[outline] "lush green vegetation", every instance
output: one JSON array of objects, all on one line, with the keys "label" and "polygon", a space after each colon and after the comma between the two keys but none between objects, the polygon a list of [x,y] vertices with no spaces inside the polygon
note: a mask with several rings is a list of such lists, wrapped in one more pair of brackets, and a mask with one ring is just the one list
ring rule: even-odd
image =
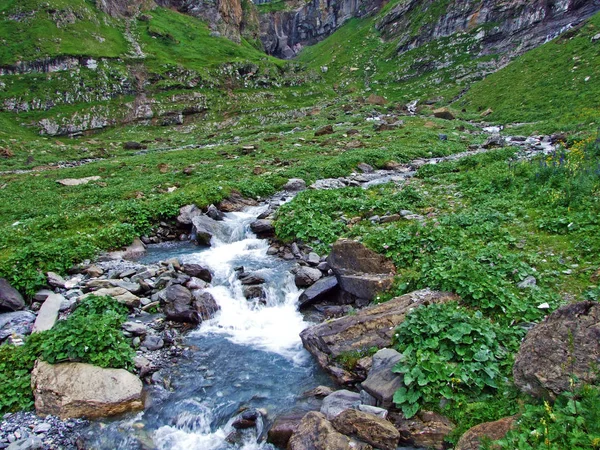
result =
[{"label": "lush green vegetation", "polygon": [[109,297],[100,297],[90,296],[80,302],[74,312],[65,320],[59,321],[53,329],[29,336],[23,346],[14,347],[7,345],[0,346],[0,412],[14,411],[22,409],[30,409],[33,405],[30,374],[36,359],[41,359],[50,363],[69,361],[89,363],[102,367],[124,368],[132,369],[134,352],[121,330],[121,324],[126,320],[127,308]]},{"label": "lush green vegetation", "polygon": [[495,442],[491,448],[527,450],[532,449],[536,450],[587,449],[595,449],[600,448],[600,392],[596,386],[585,386],[580,389],[560,395],[552,405],[547,402],[536,404],[527,405],[517,420],[517,424],[502,441]]},{"label": "lush green vegetation", "polygon": [[[287,241],[302,240],[323,255],[338,237],[352,237],[391,259],[399,270],[395,284],[378,301],[424,287],[457,292],[461,302],[420,308],[397,330],[394,345],[406,357],[397,367],[407,385],[394,399],[408,417],[422,407],[442,411],[460,426],[449,439],[454,442],[469,426],[522,412],[518,426],[500,445],[504,448],[598,448],[597,390],[590,387],[561,396],[554,405],[539,405],[521,397],[511,384],[511,360],[526,329],[565,301],[600,298],[600,286],[589,278],[600,265],[600,143],[597,135],[600,113],[600,56],[592,38],[600,26],[600,15],[562,37],[520,57],[500,71],[482,79],[481,66],[494,65],[496,56],[477,58],[479,28],[398,54],[398,39],[383,41],[374,24],[398,2],[390,2],[379,15],[349,22],[323,42],[305,49],[295,63],[278,61],[259,52],[259,42],[242,40],[239,45],[210,33],[208,26],[198,19],[159,7],[130,22],[107,17],[96,9],[93,1],[46,0],[7,0],[0,7],[0,66],[57,56],[107,57],[94,68],[78,67],[70,71],[3,76],[0,85],[0,171],[28,171],[0,173],[0,274],[27,295],[45,284],[45,271],[66,272],[73,264],[105,250],[129,244],[134,237],[150,232],[158,221],[173,218],[185,203],[203,206],[220,201],[234,190],[259,199],[276,192],[292,176],[310,183],[318,179],[349,175],[362,162],[377,167],[463,152],[485,140],[475,123],[485,109],[493,110],[484,120],[506,125],[509,134],[568,131],[560,151],[530,160],[520,159],[515,148],[501,149],[451,162],[423,166],[406,183],[325,191],[307,190],[279,209],[276,224],[277,237]],[[132,350],[119,329],[127,310],[109,299],[90,297],[52,331],[33,335],[20,347],[0,346],[0,411],[32,407],[29,373],[37,357],[51,362],[84,361],[103,366],[131,368]],[[152,120],[105,128],[91,136],[49,138],[38,136],[40,120],[88,120],[91,113],[112,123],[127,121],[140,101],[152,106]],[[415,33],[445,11],[449,2],[439,1],[430,10],[413,10],[410,33]],[[428,117],[428,108],[450,104],[460,120],[450,121]],[[405,122],[394,131],[376,131],[371,120],[376,115]],[[100,175],[101,179],[83,186],[60,186],[57,179]],[[338,362],[349,369],[376,349],[341,355]],[[402,105],[415,99],[427,104],[415,118],[403,116]],[[160,126],[164,116],[194,110],[180,126]],[[373,217],[397,215],[405,209],[423,218],[380,222]],[[48,165],[90,158],[99,159],[84,166],[57,169]],[[364,103],[371,92],[387,97],[385,107]],[[145,58],[135,57],[126,36],[138,41]],[[315,129],[331,123],[335,133],[315,138]],[[284,1],[260,6],[263,12],[288,8]],[[123,149],[125,141],[144,142],[144,151]],[[537,285],[526,288],[517,285],[532,276]]]},{"label": "lush green vegetation", "polygon": [[518,349],[520,338],[525,332],[508,334],[506,330],[484,318],[480,311],[474,314],[452,303],[422,307],[411,313],[395,332],[394,343],[397,349],[402,352],[403,358],[394,369],[397,373],[402,373],[405,386],[399,389],[394,396],[394,402],[401,407],[405,417],[410,418],[425,404],[434,404],[442,398],[456,402],[469,398],[478,398],[485,391],[491,388],[496,389],[510,373],[512,365],[508,355]]},{"label": "lush green vegetation", "polygon": [[0,66],[11,65],[19,61],[36,60],[61,56],[82,56],[115,58],[128,53],[128,44],[122,32],[122,24],[95,9],[93,1],[74,2],[70,0],[4,0],[0,6]]}]

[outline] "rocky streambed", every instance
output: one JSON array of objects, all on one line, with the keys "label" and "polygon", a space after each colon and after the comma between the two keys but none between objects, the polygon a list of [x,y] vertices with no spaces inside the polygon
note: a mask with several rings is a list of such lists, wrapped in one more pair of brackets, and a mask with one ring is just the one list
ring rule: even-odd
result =
[{"label": "rocky streambed", "polygon": [[[228,204],[229,214],[212,207],[205,213],[192,205],[182,208],[178,221],[182,235],[165,224],[163,235],[196,241],[168,242],[147,247],[141,242],[120,253],[79,268],[70,279],[48,273],[49,288],[34,297],[33,312],[19,311],[2,315],[3,337],[18,342],[18,336],[37,326],[50,327],[59,315],[67,315],[76,302],[90,293],[108,295],[131,307],[132,314],[123,327],[137,349],[136,369],[145,386],[145,410],[115,419],[93,421],[45,419],[22,413],[5,416],[0,433],[0,448],[196,449],[259,448],[289,447],[295,450],[313,448],[396,448],[399,444],[441,448],[443,439],[455,426],[443,417],[427,411],[408,421],[392,410],[392,396],[402,379],[390,372],[400,355],[389,348],[361,357],[351,371],[340,362],[343,356],[358,349],[387,347],[393,329],[414,306],[453,299],[452,295],[424,290],[345,316],[350,308],[365,308],[375,292],[389,286],[395,269],[379,256],[353,241],[338,241],[328,259],[301,245],[284,245],[273,241],[272,213],[306,186],[302,180],[290,180],[282,192],[257,207],[239,201]],[[365,164],[349,177],[317,181],[311,188],[324,189],[402,181],[411,176],[417,167],[471,155],[508,144],[521,146],[523,157],[554,150],[552,138],[499,138],[493,134],[483,146],[458,155],[415,162],[377,171]],[[394,220],[420,220],[416,215],[404,214]],[[332,391],[332,380],[351,389]],[[315,321],[344,316],[315,326]],[[146,242],[160,241],[160,237],[145,238]],[[303,315],[299,309],[312,311]]]}]

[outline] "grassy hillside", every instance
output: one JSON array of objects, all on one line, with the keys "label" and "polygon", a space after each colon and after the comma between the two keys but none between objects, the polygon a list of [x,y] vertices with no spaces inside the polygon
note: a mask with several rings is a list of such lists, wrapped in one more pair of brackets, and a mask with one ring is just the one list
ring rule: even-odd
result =
[{"label": "grassy hillside", "polygon": [[475,114],[490,108],[494,111],[486,120],[502,123],[519,122],[531,122],[533,129],[542,131],[563,130],[582,131],[600,127],[600,41],[593,42],[591,38],[600,32],[600,14],[596,14],[580,29],[567,32],[561,37],[525,54],[501,70],[474,84],[464,98],[456,103],[457,108],[466,108],[468,112]]},{"label": "grassy hillside", "polygon": [[0,66],[11,65],[21,61],[28,61],[61,56],[120,57],[128,52],[128,44],[122,33],[122,24],[96,9],[92,0],[5,0],[0,3]]}]

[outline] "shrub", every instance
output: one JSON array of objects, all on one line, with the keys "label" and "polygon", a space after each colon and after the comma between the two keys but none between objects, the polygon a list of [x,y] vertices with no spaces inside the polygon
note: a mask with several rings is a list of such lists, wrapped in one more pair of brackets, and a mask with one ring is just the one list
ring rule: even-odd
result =
[{"label": "shrub", "polygon": [[33,397],[30,384],[30,374],[36,359],[40,358],[51,363],[74,361],[88,363],[103,367],[132,369],[134,352],[120,329],[126,318],[127,308],[110,297],[89,296],[81,302],[77,308],[66,320],[60,321],[51,330],[29,336],[23,346],[18,347],[7,345],[0,346],[0,412],[14,411],[24,409],[30,409],[33,405]]},{"label": "shrub", "polygon": [[540,404],[526,405],[523,413],[519,418],[515,427],[501,440],[494,443],[492,448],[515,450],[533,450],[596,449],[600,448],[600,392],[597,387],[585,385],[575,392],[567,392],[559,396],[553,405],[547,402]]},{"label": "shrub", "polygon": [[497,325],[486,319],[478,312],[474,314],[454,303],[448,303],[421,307],[412,312],[397,329],[393,341],[395,347],[404,357],[394,368],[395,372],[403,374],[405,387],[400,388],[394,395],[394,402],[400,407],[407,418],[412,417],[423,404],[430,404],[438,401],[442,398],[457,401],[476,397],[483,393],[497,388],[499,380],[509,372],[510,367],[508,355],[510,350],[518,345],[517,333],[501,330]]}]

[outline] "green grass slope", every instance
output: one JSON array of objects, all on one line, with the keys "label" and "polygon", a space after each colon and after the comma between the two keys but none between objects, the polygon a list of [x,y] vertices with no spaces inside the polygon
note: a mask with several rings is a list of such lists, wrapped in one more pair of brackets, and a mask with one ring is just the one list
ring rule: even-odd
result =
[{"label": "green grass slope", "polygon": [[600,14],[596,14],[580,29],[567,32],[561,37],[525,54],[501,70],[474,84],[464,98],[455,104],[460,108],[466,108],[469,113],[476,113],[490,108],[494,111],[486,120],[502,123],[517,122],[533,122],[535,127],[541,131],[551,131],[557,129],[587,130],[591,127],[600,127],[600,41],[593,42],[592,38],[600,31]]},{"label": "green grass slope", "polygon": [[0,4],[0,66],[12,65],[20,61],[28,61],[63,56],[118,57],[128,52],[128,44],[122,33],[122,24],[96,9],[93,2],[88,0],[3,0]]}]

